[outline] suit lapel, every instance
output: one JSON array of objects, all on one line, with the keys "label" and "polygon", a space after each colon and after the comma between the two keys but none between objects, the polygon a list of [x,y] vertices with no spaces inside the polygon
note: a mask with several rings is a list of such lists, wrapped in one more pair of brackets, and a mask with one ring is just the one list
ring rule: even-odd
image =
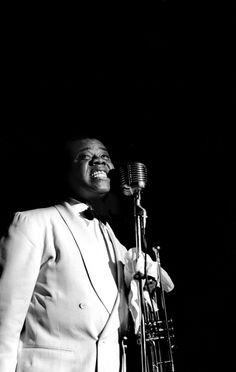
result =
[{"label": "suit lapel", "polygon": [[[121,263],[123,262],[123,258],[120,251],[118,247],[118,244],[114,234],[109,225],[107,224],[105,228],[106,228],[107,231],[113,247],[114,249],[115,258],[117,263]],[[118,289],[121,288],[121,287],[123,283],[123,277],[121,271],[120,269],[119,271],[119,266],[117,266],[117,281]]]},{"label": "suit lapel", "polygon": [[[78,248],[82,259],[84,263],[89,279],[97,295],[110,314],[114,306],[114,296],[110,296],[106,288],[102,271],[102,267],[99,263],[99,257],[95,257],[94,252],[91,248],[95,245],[92,237],[91,237],[83,224],[79,223],[77,217],[75,216],[68,203],[61,205],[56,205],[55,207],[58,211],[71,233]],[[118,269],[118,284],[120,280]],[[115,295],[117,302],[118,291]]]},{"label": "suit lapel", "polygon": [[116,238],[108,223],[106,227],[106,231],[107,230],[113,246],[117,264],[117,279],[118,291],[119,293],[114,304],[114,306],[109,318],[109,319],[100,336],[100,338],[105,338],[115,328],[120,329],[121,333],[127,329],[128,315],[128,307],[127,298],[125,294],[124,265],[124,254],[122,254],[122,247],[124,250],[124,246],[119,248],[119,243]]}]

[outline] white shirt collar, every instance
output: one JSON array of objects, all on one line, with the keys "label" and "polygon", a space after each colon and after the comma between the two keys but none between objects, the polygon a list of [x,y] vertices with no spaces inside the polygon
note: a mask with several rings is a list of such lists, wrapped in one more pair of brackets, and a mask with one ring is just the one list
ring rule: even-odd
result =
[{"label": "white shirt collar", "polygon": [[84,211],[90,207],[88,205],[77,200],[73,198],[70,198],[68,201],[68,202],[72,208],[76,213],[80,213]]}]

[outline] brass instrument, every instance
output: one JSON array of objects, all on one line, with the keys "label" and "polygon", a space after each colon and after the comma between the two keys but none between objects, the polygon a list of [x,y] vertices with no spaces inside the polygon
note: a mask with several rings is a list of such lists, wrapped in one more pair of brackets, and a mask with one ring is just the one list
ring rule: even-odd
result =
[{"label": "brass instrument", "polygon": [[[157,264],[158,287],[157,285],[151,293],[149,280],[144,268],[144,274],[138,272],[135,277],[137,281],[139,290],[139,304],[141,311],[140,329],[136,335],[132,329],[127,339],[127,372],[131,371],[140,372],[175,372],[173,356],[173,346],[174,332],[172,319],[168,319],[164,291],[162,287],[161,274],[160,251],[160,247],[153,248]],[[145,237],[145,231],[147,214],[145,209],[141,205],[141,194],[147,179],[146,168],[144,164],[140,163],[128,163],[125,170],[121,167],[121,180],[124,194],[128,196],[132,195],[134,202],[135,235],[137,254],[137,261],[141,255],[147,253],[147,245]],[[129,358],[129,348],[133,353],[132,358]],[[146,279],[146,283],[143,288],[143,279]],[[137,358],[140,354],[140,360]],[[147,302],[147,294],[149,299]]]},{"label": "brass instrument", "polygon": [[[145,322],[146,356],[147,360],[147,371],[164,372],[173,372],[175,371],[173,358],[174,336],[173,319],[168,319],[164,291],[161,283],[161,279],[159,276],[159,286],[154,289],[153,294],[149,293],[150,299],[152,300],[151,305],[147,304],[145,306],[145,312],[144,316]],[[158,272],[159,272],[161,276],[159,252],[160,248],[161,247],[153,248],[156,255],[159,268]]]}]

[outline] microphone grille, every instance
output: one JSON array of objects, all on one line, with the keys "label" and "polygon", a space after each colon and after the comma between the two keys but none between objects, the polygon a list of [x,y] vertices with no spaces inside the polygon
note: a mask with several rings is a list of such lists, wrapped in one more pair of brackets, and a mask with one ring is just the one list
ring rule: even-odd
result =
[{"label": "microphone grille", "polygon": [[119,169],[121,186],[123,190],[123,191],[126,195],[130,195],[130,192],[126,190],[128,189],[141,189],[145,188],[147,181],[147,170],[146,166],[142,163],[138,162],[127,162],[125,166],[121,166]]}]

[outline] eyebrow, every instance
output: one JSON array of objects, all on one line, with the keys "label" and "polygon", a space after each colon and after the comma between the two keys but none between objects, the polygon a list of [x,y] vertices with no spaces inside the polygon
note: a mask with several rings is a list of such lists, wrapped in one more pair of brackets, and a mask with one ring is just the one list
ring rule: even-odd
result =
[{"label": "eyebrow", "polygon": [[[86,150],[90,150],[91,151],[92,150],[91,147],[85,147],[81,149],[77,152],[79,153]],[[104,147],[100,147],[97,149],[102,150],[108,152],[108,150]]]}]

